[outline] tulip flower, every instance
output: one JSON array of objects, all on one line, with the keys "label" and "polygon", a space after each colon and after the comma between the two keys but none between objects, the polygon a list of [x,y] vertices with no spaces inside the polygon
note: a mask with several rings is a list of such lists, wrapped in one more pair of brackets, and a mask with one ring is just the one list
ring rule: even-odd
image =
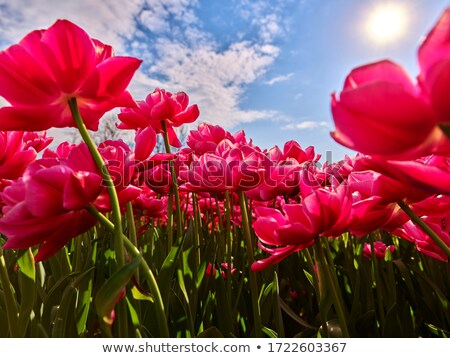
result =
[{"label": "tulip flower", "polygon": [[425,94],[429,96],[437,121],[447,127],[450,123],[450,104],[448,100],[448,94],[450,90],[450,55],[449,51],[450,47],[450,8],[447,8],[441,16],[433,28],[425,38],[418,51],[418,57],[420,69],[419,80],[424,90]]},{"label": "tulip flower", "polygon": [[258,246],[264,251],[271,255],[267,258],[259,260],[252,264],[252,270],[259,271],[281,261],[294,252],[302,250],[314,244],[314,239],[321,236],[337,237],[346,231],[350,222],[351,199],[348,185],[340,185],[336,187],[313,188],[303,196],[301,204],[288,204],[282,205],[282,212],[274,208],[262,207],[255,207],[257,220],[252,224],[259,241]]},{"label": "tulip flower", "polygon": [[[448,256],[422,229],[415,225],[412,221],[409,221],[393,233],[409,241],[414,242],[418,251],[426,255],[441,261],[448,261]],[[450,247],[450,236],[448,232],[447,222],[449,218],[446,214],[445,216],[438,216],[422,217],[422,219],[441,239],[446,245]]]},{"label": "tulip flower", "polygon": [[36,162],[28,167],[23,177],[9,186],[1,193],[1,197],[5,204],[2,210],[4,215],[0,220],[0,232],[7,237],[7,242],[3,247],[7,249],[22,249],[41,244],[35,259],[38,261],[46,259],[54,254],[72,238],[86,231],[95,225],[96,219],[84,209],[96,199],[101,190],[101,177],[95,173],[75,171],[53,159],[45,159]]},{"label": "tulip flower", "polygon": [[221,127],[217,125],[212,125],[207,123],[203,123],[199,125],[197,130],[191,130],[188,135],[186,141],[188,146],[193,150],[196,155],[201,155],[205,153],[214,153],[218,145],[222,140],[227,139],[235,143],[234,137],[230,133],[226,131]]},{"label": "tulip flower", "polygon": [[415,202],[422,200],[428,197],[432,194],[450,194],[450,159],[444,156],[434,155],[425,157],[414,160],[403,161],[397,160],[387,160],[377,157],[367,157],[363,158],[359,161],[361,166],[363,165],[367,168],[374,170],[396,180],[410,189],[408,193],[408,198],[413,198]]},{"label": "tulip flower", "polygon": [[76,97],[81,115],[87,128],[97,131],[100,118],[108,111],[116,107],[137,106],[126,88],[141,61],[131,57],[114,56],[112,48],[92,38],[81,28],[67,20],[58,20],[48,29],[34,31],[27,35],[17,44],[13,45],[0,53],[0,96],[4,97],[11,105],[0,109],[0,130],[40,131],[55,127],[76,127],[68,102]]},{"label": "tulip flower", "polygon": [[18,179],[23,173],[28,165],[35,161],[37,153],[49,145],[53,138],[48,138],[43,134],[31,133],[27,134],[21,131],[0,131],[0,179]]},{"label": "tulip flower", "polygon": [[[391,255],[395,250],[395,246],[391,245],[387,245],[384,243],[380,241],[375,241],[373,244],[375,253],[375,257],[380,260],[384,259],[387,252],[387,251],[391,251]],[[372,257],[372,248],[370,244],[368,243],[364,243],[363,248],[363,257],[367,259],[371,259]]]},{"label": "tulip flower", "polygon": [[450,150],[450,142],[440,129],[427,99],[423,94],[420,87],[414,84],[402,67],[390,61],[386,60],[359,67],[353,70],[346,78],[343,90],[339,95],[333,94],[331,107],[336,129],[331,136],[339,143],[347,147],[368,155],[379,155],[401,159],[412,159],[433,153],[442,153]]},{"label": "tulip flower", "polygon": [[180,179],[186,183],[182,187],[192,191],[201,192],[222,192],[226,190],[249,190],[257,186],[262,183],[264,176],[265,168],[269,166],[269,159],[258,149],[247,144],[233,144],[230,140],[226,139],[219,143],[214,154],[212,153],[206,153],[200,156],[199,160],[194,161],[188,166],[183,166],[180,171]]},{"label": "tulip flower", "polygon": [[261,207],[255,208],[257,219],[253,224],[253,228],[259,240],[258,245],[262,250],[270,254],[268,258],[262,259],[254,262],[252,265],[252,271],[260,271],[272,265],[280,262],[293,253],[314,245],[315,234],[307,217],[303,211],[300,205],[291,206],[283,205],[284,214],[277,209]]},{"label": "tulip flower", "polygon": [[315,156],[314,148],[311,146],[303,150],[297,142],[293,141],[286,142],[282,151],[276,146],[272,148],[267,152],[267,156],[271,161],[264,161],[265,167],[265,175],[261,184],[257,187],[248,191],[247,196],[253,199],[263,201],[273,200],[277,195],[287,195],[289,196],[297,194],[299,189],[299,173],[303,167],[314,165],[320,159],[320,155]]},{"label": "tulip flower", "polygon": [[186,123],[192,123],[199,117],[199,110],[197,105],[193,105],[188,108],[189,98],[185,92],[180,92],[173,94],[162,89],[156,89],[148,95],[144,101],[138,101],[138,108],[122,108],[118,116],[122,123],[118,127],[124,129],[138,129],[150,126],[158,133],[163,133],[166,129],[168,136],[170,145],[177,147],[181,147],[181,143],[178,138],[173,128]]}]

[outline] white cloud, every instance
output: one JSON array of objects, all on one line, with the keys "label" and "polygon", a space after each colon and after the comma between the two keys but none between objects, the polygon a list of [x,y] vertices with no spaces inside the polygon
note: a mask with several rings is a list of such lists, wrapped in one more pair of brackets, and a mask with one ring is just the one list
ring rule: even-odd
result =
[{"label": "white cloud", "polygon": [[[271,118],[276,114],[272,111],[241,110],[240,106],[245,90],[245,85],[251,83],[261,76],[274,61],[279,51],[276,47],[268,45],[259,45],[246,42],[239,42],[222,51],[216,50],[214,46],[205,44],[195,48],[191,48],[177,42],[165,41],[158,41],[157,47],[160,58],[150,69],[150,75],[155,74],[167,79],[158,83],[173,91],[185,91],[190,95],[191,101],[199,105],[201,112],[201,119],[227,127],[231,127],[239,123]],[[153,84],[158,84],[153,79]]]},{"label": "white cloud", "polygon": [[265,16],[253,19],[253,24],[256,24],[259,28],[259,34],[262,40],[267,43],[273,41],[275,38],[283,33],[283,30],[280,24],[280,20],[277,15],[272,13]]},{"label": "white cloud", "polygon": [[59,18],[64,18],[73,21],[86,30],[91,36],[99,39],[103,42],[110,44],[119,51],[123,50],[124,40],[134,33],[135,29],[134,16],[143,4],[143,0],[132,0],[122,1],[118,0],[106,1],[79,0],[75,1],[45,0],[38,1],[30,0],[22,0],[10,1],[0,0],[0,5],[7,16],[0,16],[0,29],[3,41],[15,42],[34,29],[47,28]]},{"label": "white cloud", "polygon": [[268,85],[272,85],[276,83],[281,82],[288,81],[294,74],[295,73],[290,73],[286,75],[282,75],[276,76],[264,82],[264,83]]},{"label": "white cloud", "polygon": [[319,121],[321,122],[313,121],[301,121],[303,122],[295,123],[290,123],[282,127],[282,130],[307,130],[321,128],[329,127],[329,123],[325,121]]}]

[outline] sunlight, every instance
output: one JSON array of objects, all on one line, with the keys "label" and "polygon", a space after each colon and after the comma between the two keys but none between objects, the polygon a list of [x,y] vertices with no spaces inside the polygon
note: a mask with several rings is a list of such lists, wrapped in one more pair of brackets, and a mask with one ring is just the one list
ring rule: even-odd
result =
[{"label": "sunlight", "polygon": [[380,44],[391,43],[401,38],[405,34],[408,24],[408,12],[406,8],[400,4],[390,3],[383,3],[376,6],[370,13],[367,24],[367,32],[370,38],[375,42]]}]

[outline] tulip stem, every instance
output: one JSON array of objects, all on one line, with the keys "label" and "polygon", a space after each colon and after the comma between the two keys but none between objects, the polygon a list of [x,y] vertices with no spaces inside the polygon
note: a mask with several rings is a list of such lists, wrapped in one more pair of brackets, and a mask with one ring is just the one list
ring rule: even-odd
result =
[{"label": "tulip stem", "polygon": [[18,311],[17,306],[11,286],[8,274],[5,259],[4,261],[3,251],[0,247],[0,279],[1,285],[3,289],[5,301],[9,332],[11,338],[16,338],[20,337],[17,322],[18,324]]},{"label": "tulip stem", "polygon": [[228,301],[231,305],[232,289],[231,285],[232,281],[231,275],[232,259],[232,245],[231,222],[231,207],[229,191],[227,189],[225,192],[225,207],[226,229],[226,251],[227,273],[227,295]]},{"label": "tulip stem", "polygon": [[[163,300],[155,277],[153,273],[145,260],[141,260],[140,267],[141,265],[142,272],[146,280],[153,297],[156,308],[157,321],[160,330],[161,338],[169,338],[169,333]],[[113,223],[92,205],[90,205],[86,210],[92,215],[109,231],[113,233],[116,231]],[[141,255],[137,247],[122,233],[122,238],[127,249],[131,256],[134,257]]]},{"label": "tulip stem", "polygon": [[436,243],[448,257],[450,260],[450,247],[446,245],[446,243],[427,225],[404,201],[399,201],[398,204],[403,211],[410,217],[411,221],[417,225]]},{"label": "tulip stem", "polygon": [[[122,237],[123,232],[120,205],[117,192],[113,181],[105,163],[94,142],[89,134],[79,111],[76,98],[71,98],[69,101],[69,105],[71,112],[80,134],[87,146],[95,163],[102,174],[103,184],[106,186],[110,202],[115,230],[114,231],[114,248],[118,269],[119,269],[125,265],[125,256],[124,243]],[[120,337],[128,337],[128,319],[126,311],[126,303],[121,301],[118,304],[117,310],[118,314],[118,333]]]},{"label": "tulip stem", "polygon": [[[171,190],[172,190],[174,195],[176,207],[178,237],[182,236],[182,220],[180,202],[180,198],[179,194],[177,178],[174,165],[172,159],[169,162],[170,171],[172,179],[172,186]],[[165,120],[161,120],[161,125],[163,130],[163,134],[166,153],[170,154],[171,152],[167,128]]]},{"label": "tulip stem", "polygon": [[256,338],[261,338],[262,334],[262,326],[260,309],[259,300],[259,294],[258,290],[256,274],[251,270],[251,266],[254,262],[253,247],[251,232],[246,200],[244,192],[242,190],[238,190],[242,221],[243,234],[245,240],[245,244],[247,252],[247,256],[249,263],[249,277],[252,302],[253,313],[254,317],[255,333]]},{"label": "tulip stem", "polygon": [[122,219],[120,209],[120,205],[114,183],[99,151],[89,134],[80,114],[76,99],[72,97],[69,101],[69,106],[78,129],[83,140],[86,143],[94,161],[101,173],[103,178],[103,183],[107,189],[111,204],[112,214],[115,230],[114,232],[115,238],[114,246],[119,268],[125,264],[125,259],[122,236]]},{"label": "tulip stem", "polygon": [[[319,310],[325,309],[323,306],[326,301],[328,291],[332,296],[332,300],[342,331],[343,338],[348,338],[349,336],[344,306],[340,298],[341,296],[339,288],[335,283],[335,278],[330,267],[334,262],[327,262],[326,254],[323,249],[321,238],[317,237],[315,240],[315,254],[319,276],[320,299]],[[327,322],[325,322],[325,327],[323,327],[329,335]],[[326,320],[326,316],[322,318]]]}]

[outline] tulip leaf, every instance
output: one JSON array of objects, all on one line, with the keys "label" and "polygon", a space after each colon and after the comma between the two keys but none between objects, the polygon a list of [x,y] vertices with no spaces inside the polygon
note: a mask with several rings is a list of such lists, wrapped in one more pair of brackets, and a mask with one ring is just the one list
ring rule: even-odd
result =
[{"label": "tulip leaf", "polygon": [[168,306],[169,299],[172,286],[172,282],[175,272],[177,264],[177,260],[181,250],[183,244],[184,238],[180,238],[176,244],[172,247],[163,263],[163,264],[157,278],[157,282],[160,289],[162,298],[165,306]]},{"label": "tulip leaf", "polygon": [[21,300],[20,298],[19,319],[19,335],[24,338],[30,319],[30,315],[33,309],[36,297],[36,290],[35,279],[36,273],[33,253],[29,247],[29,249],[20,251],[18,261],[19,270],[18,275]]},{"label": "tulip leaf", "polygon": [[265,326],[262,327],[262,332],[268,336],[270,338],[278,338],[278,333],[273,330]]},{"label": "tulip leaf", "polygon": [[95,298],[95,304],[96,310],[100,318],[107,324],[112,324],[111,313],[125,287],[128,283],[140,264],[143,256],[136,256],[130,263],[122,267],[109,278],[100,288]]},{"label": "tulip leaf", "polygon": [[224,338],[224,336],[218,328],[214,326],[208,328],[207,329],[197,335],[197,338]]},{"label": "tulip leaf", "polygon": [[65,288],[59,307],[57,309],[56,315],[54,321],[54,326],[52,332],[52,338],[63,338],[72,337],[76,336],[76,326],[74,320],[74,313],[76,301],[77,290],[71,285],[70,285]]},{"label": "tulip leaf", "polygon": [[154,301],[154,299],[152,295],[146,294],[142,292],[135,286],[134,285],[131,289],[131,291],[132,295],[135,300],[148,301],[153,303]]}]

